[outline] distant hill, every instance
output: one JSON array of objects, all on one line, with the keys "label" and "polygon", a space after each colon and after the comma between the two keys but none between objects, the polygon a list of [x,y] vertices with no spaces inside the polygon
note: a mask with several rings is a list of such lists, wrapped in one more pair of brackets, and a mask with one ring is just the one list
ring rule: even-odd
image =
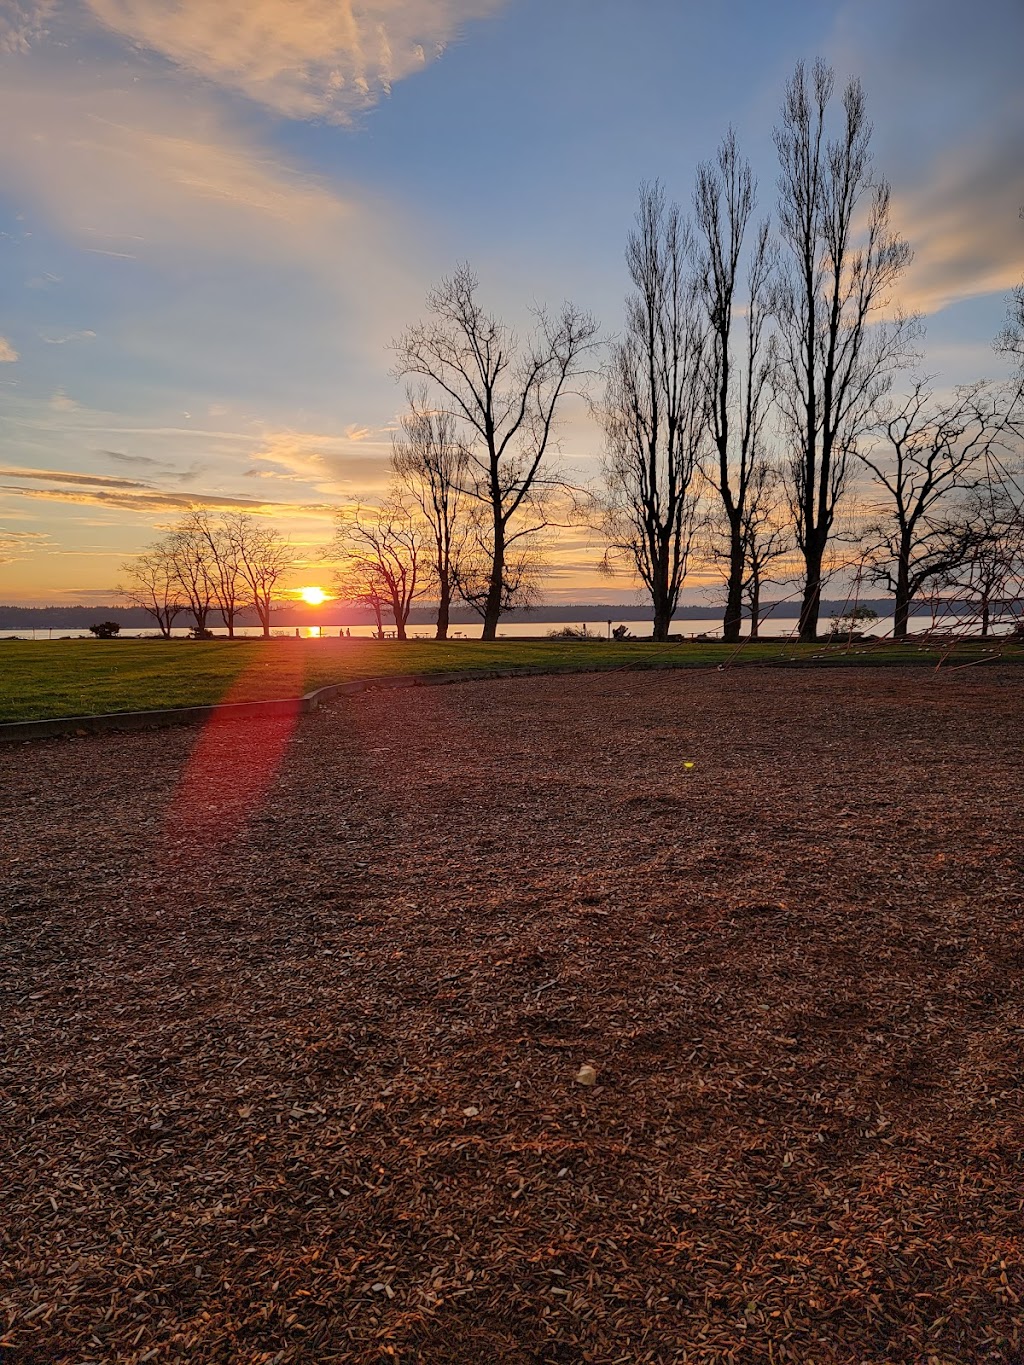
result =
[{"label": "distant hill", "polygon": [[[111,605],[87,606],[80,605],[32,607],[0,604],[0,630],[88,629],[94,623],[114,619],[124,628],[154,627],[153,619],[140,609]],[[549,624],[553,622],[589,623],[650,621],[650,609],[642,605],[588,603],[548,604],[527,610],[520,609],[509,612],[501,619],[510,623]],[[329,603],[318,609],[290,602],[279,604],[272,613],[272,625],[278,628],[307,625],[340,626],[370,623],[373,615],[358,608]],[[720,621],[722,607],[682,603],[675,616],[680,619]],[[799,614],[799,603],[791,601],[764,606],[774,619],[796,619]],[[430,603],[414,606],[409,620],[416,625],[433,621],[435,609]],[[457,625],[476,623],[480,618],[464,605],[453,608],[450,619]],[[822,604],[822,621],[849,608],[847,600],[825,600]],[[861,600],[860,604],[884,615],[890,614],[892,607],[890,599]],[[259,622],[254,611],[244,611],[238,615],[238,625],[257,626]],[[187,626],[192,618],[183,613],[176,624]],[[214,617],[214,625],[219,627],[219,618]]]}]

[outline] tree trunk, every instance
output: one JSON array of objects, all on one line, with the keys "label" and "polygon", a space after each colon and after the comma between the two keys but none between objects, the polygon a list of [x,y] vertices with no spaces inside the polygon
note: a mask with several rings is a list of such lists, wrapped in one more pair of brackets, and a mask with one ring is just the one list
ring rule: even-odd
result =
[{"label": "tree trunk", "polygon": [[981,629],[981,638],[985,639],[989,636],[990,622],[990,603],[989,599],[986,595],[982,600]]},{"label": "tree trunk", "polygon": [[667,537],[660,537],[653,567],[651,590],[653,613],[652,640],[663,641],[667,640],[673,615],[669,578],[669,546]]},{"label": "tree trunk", "polygon": [[504,576],[504,538],[503,529],[496,520],[492,564],[483,622],[481,640],[492,641],[496,638],[497,625],[501,613],[502,595]]},{"label": "tree trunk", "polygon": [[749,637],[751,641],[757,640],[759,636],[759,613],[760,587],[758,579],[754,577],[751,585],[750,596],[750,604],[751,620]]},{"label": "tree trunk", "polygon": [[799,642],[813,644],[817,642],[819,617],[821,600],[821,567],[824,548],[824,544],[812,544],[804,551],[805,567],[805,583],[799,621]]},{"label": "tree trunk", "polygon": [[723,640],[732,643],[739,642],[742,626],[742,606],[744,571],[744,548],[738,516],[730,531],[730,553],[726,608],[723,621]]},{"label": "tree trunk", "polygon": [[668,580],[668,563],[663,559],[657,564],[655,577],[652,587],[652,597],[653,617],[652,638],[656,641],[666,641],[670,630],[672,614]]},{"label": "tree trunk", "polygon": [[663,642],[667,640],[671,624],[671,612],[664,603],[655,604],[652,635],[653,640]]},{"label": "tree trunk", "polygon": [[446,570],[440,570],[439,575],[439,596],[436,626],[435,639],[441,641],[447,640],[450,619],[451,589],[450,576]]},{"label": "tree trunk", "polygon": [[893,639],[897,641],[906,641],[908,634],[908,623],[910,611],[911,599],[909,584],[909,576],[906,563],[902,562],[897,565],[897,578],[895,596],[894,621]]}]

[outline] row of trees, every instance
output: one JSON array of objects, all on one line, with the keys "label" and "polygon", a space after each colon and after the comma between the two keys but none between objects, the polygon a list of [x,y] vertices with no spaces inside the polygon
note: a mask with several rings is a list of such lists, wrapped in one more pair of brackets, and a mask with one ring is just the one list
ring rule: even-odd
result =
[{"label": "row of trees", "polygon": [[[443,635],[449,587],[481,610],[484,638],[493,636],[501,610],[531,592],[539,537],[558,521],[599,515],[608,570],[623,560],[651,597],[654,638],[665,638],[693,560],[720,567],[725,586],[724,637],[738,639],[745,609],[756,632],[764,583],[796,572],[801,598],[800,637],[815,640],[825,578],[845,564],[893,592],[897,637],[905,636],[915,599],[939,587],[978,594],[985,611],[1021,566],[1021,482],[1012,464],[1021,386],[976,383],[944,398],[918,377],[900,394],[895,381],[913,362],[920,323],[892,308],[893,293],[911,252],[890,223],[890,189],[871,166],[870,129],[861,85],[851,81],[833,114],[834,73],[819,62],[809,71],[799,65],[787,88],[775,139],[780,165],[776,226],[757,220],[757,184],[730,131],[713,162],[699,166],[688,220],[656,184],[645,186],[625,256],[632,284],[622,332],[611,344],[602,397],[593,404],[606,437],[605,487],[597,498],[571,486],[551,459],[556,413],[598,346],[595,321],[569,305],[554,323],[542,312],[526,346],[479,305],[477,279],[464,267],[428,296],[428,317],[396,342],[396,374],[418,382],[393,466],[397,478],[383,517],[348,528],[336,548],[361,540],[360,574],[381,584],[402,633],[414,576],[397,574],[397,559],[409,566],[417,509],[427,530],[415,582],[439,595]],[[1020,326],[1001,340],[1005,350],[1019,344]],[[396,511],[413,509],[396,537]],[[851,495],[857,484],[869,490],[857,508]]]},{"label": "row of trees", "polygon": [[294,550],[284,536],[272,526],[249,514],[229,513],[217,517],[204,510],[193,510],[165,537],[124,565],[125,582],[119,591],[128,605],[142,608],[154,618],[162,635],[169,638],[175,619],[187,612],[193,617],[195,634],[206,635],[212,614],[217,613],[233,637],[240,612],[254,608],[265,636],[269,636],[272,604],[277,585],[294,560]]},{"label": "row of trees", "polygon": [[[332,548],[341,595],[372,609],[380,629],[386,612],[403,638],[413,601],[428,594],[438,602],[437,637],[446,638],[452,602],[459,598],[480,612],[484,639],[494,638],[501,613],[535,593],[545,535],[558,525],[585,522],[602,533],[607,572],[624,563],[651,597],[654,638],[665,639],[693,564],[719,571],[724,589],[723,636],[738,640],[746,611],[756,635],[766,583],[795,580],[800,598],[800,639],[815,640],[825,580],[844,567],[883,585],[893,595],[896,637],[905,637],[915,600],[940,590],[973,595],[987,614],[1024,568],[1019,438],[1024,367],[1024,287],[1015,294],[1000,348],[1020,361],[1017,383],[979,382],[944,395],[911,371],[921,324],[892,305],[911,250],[890,224],[890,189],[871,164],[871,129],[860,84],[850,81],[834,109],[834,75],[820,61],[809,71],[800,64],[787,86],[775,139],[780,171],[774,220],[758,218],[757,185],[731,131],[713,161],[699,165],[688,217],[655,185],[644,185],[625,256],[631,283],[622,331],[609,345],[600,397],[589,400],[606,436],[603,489],[576,488],[557,464],[557,428],[567,400],[593,377],[599,340],[596,320],[568,303],[555,316],[540,309],[525,340],[481,306],[476,276],[464,266],[427,296],[427,315],[393,343],[396,377],[407,382],[408,409],[392,451],[390,488],[379,504],[344,509]],[[252,518],[194,515],[138,563],[133,581],[166,631],[171,601],[187,605],[201,630],[213,606],[232,628],[236,589],[244,590],[268,632],[270,595],[289,557],[284,541]]]},{"label": "row of trees", "polygon": [[[920,323],[892,308],[893,289],[910,258],[909,247],[890,226],[890,190],[872,170],[863,91],[855,80],[846,87],[832,133],[833,72],[819,62],[810,73],[799,65],[786,91],[776,142],[780,166],[775,237],[768,221],[755,222],[757,185],[730,132],[713,162],[699,166],[689,222],[655,184],[644,188],[626,256],[632,282],[623,337],[614,344],[602,412],[607,437],[610,546],[633,564],[652,597],[655,637],[665,635],[695,549],[721,566],[726,591],[723,636],[738,639],[745,605],[756,629],[761,588],[773,567],[798,559],[801,640],[816,639],[823,583],[839,564],[856,565],[893,592],[896,637],[905,637],[914,600],[929,586],[970,588],[1021,572],[1021,481],[1010,468],[1021,385],[975,384],[940,399],[923,379],[912,379],[906,396],[895,393],[895,379],[912,360]],[[862,508],[851,507],[851,484],[868,484]]]}]

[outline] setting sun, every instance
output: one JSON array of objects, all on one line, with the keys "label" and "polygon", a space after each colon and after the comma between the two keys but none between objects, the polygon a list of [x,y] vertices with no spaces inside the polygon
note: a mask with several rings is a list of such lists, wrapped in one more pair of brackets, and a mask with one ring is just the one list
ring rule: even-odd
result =
[{"label": "setting sun", "polygon": [[327,594],[318,586],[303,587],[299,591],[299,596],[302,601],[310,605],[321,605],[328,599]]}]

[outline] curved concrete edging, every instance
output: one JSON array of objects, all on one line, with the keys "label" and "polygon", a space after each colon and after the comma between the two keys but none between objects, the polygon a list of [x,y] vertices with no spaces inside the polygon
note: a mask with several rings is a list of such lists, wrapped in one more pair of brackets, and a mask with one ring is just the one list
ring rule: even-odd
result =
[{"label": "curved concrete edging", "polygon": [[326,685],[297,698],[110,713],[0,724],[0,742],[12,742],[74,735],[78,736],[111,731],[146,730],[179,725],[202,724],[215,717],[219,720],[242,721],[268,716],[306,714],[317,710],[321,704],[337,697],[369,691],[472,682],[528,676],[552,676],[587,673],[708,668],[706,664],[683,661],[645,662],[637,659],[636,663],[599,665],[585,667],[530,665],[504,669],[471,669],[445,672],[382,676]]}]

